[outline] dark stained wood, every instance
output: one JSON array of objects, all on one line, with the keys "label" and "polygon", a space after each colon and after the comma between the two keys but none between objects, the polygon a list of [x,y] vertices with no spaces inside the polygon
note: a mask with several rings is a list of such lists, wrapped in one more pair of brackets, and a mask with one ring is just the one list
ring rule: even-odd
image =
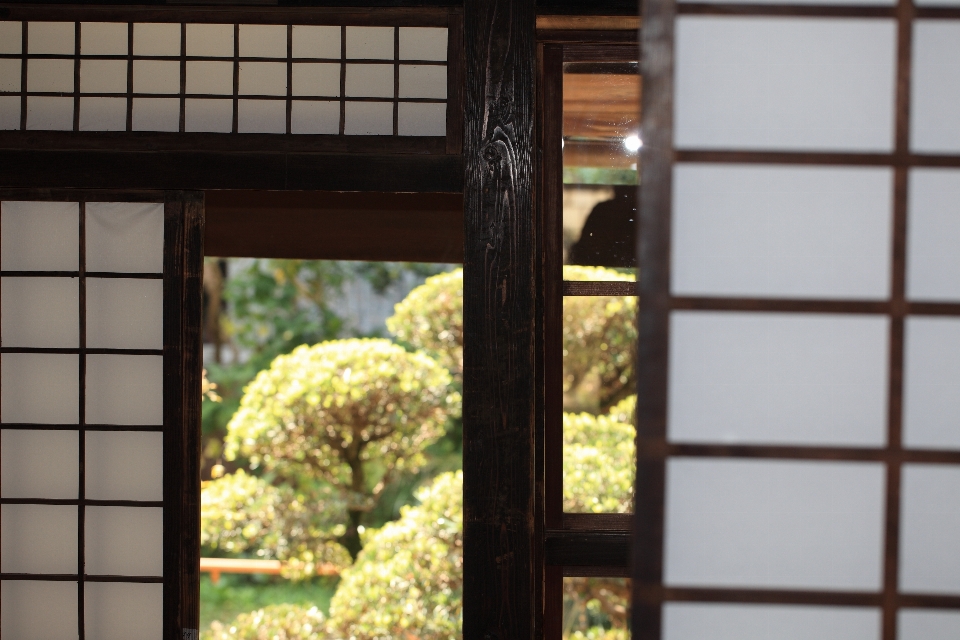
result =
[{"label": "dark stained wood", "polygon": [[[79,349],[78,362],[79,366],[78,421],[78,549],[77,555],[78,561],[78,640],[85,640],[85,600],[84,596],[85,552],[85,443],[86,356],[84,352],[86,348],[86,236],[85,232],[86,210],[85,202],[81,200],[79,204],[79,225],[78,236],[79,240],[78,263],[78,317]],[[79,39],[79,23],[76,37]]]},{"label": "dark stained wood", "polygon": [[637,32],[628,30],[596,31],[584,31],[560,29],[542,29],[537,31],[537,42],[570,43],[581,44],[585,43],[628,44],[637,42]]},{"label": "dark stained wood", "polygon": [[609,16],[614,15],[637,16],[639,9],[639,0],[539,0],[536,4],[537,12],[543,14],[574,15],[590,15]]},{"label": "dark stained wood", "polygon": [[623,281],[562,281],[562,295],[567,296],[636,296],[638,287],[636,283]]},{"label": "dark stained wood", "polygon": [[948,450],[904,449],[846,447],[780,445],[678,443],[660,445],[643,445],[643,455],[652,456],[708,457],[731,458],[755,458],[803,460],[858,461],[888,462],[892,464],[917,463],[960,464],[960,452]]},{"label": "dark stained wood", "polygon": [[462,196],[458,194],[300,192],[210,191],[206,197],[205,251],[207,255],[311,259],[373,260],[458,263],[463,261],[463,225]]},{"label": "dark stained wood", "polygon": [[43,151],[18,149],[0,151],[0,187],[42,187],[52,184],[67,188],[114,189],[230,189],[425,192],[460,193],[463,182],[462,160],[456,156],[381,155],[284,153],[184,152]]},{"label": "dark stained wood", "polygon": [[464,251],[464,543],[463,640],[509,640],[538,637],[542,631],[542,568],[536,566],[536,485],[535,471],[536,395],[536,303],[537,235],[533,197],[534,97],[535,89],[534,0],[506,0],[495,3],[479,0],[467,0],[464,13],[465,74],[464,181],[465,246]]},{"label": "dark stained wood", "polygon": [[960,155],[934,155],[889,153],[798,152],[711,150],[689,149],[679,149],[674,152],[675,161],[680,162],[788,164],[811,165],[890,166],[960,167]]},{"label": "dark stained wood", "polygon": [[633,514],[625,513],[564,513],[562,519],[562,528],[571,530],[594,531],[602,530],[611,531],[631,531],[633,524]]},{"label": "dark stained wood", "polygon": [[549,530],[545,534],[545,563],[550,566],[575,567],[579,566],[600,567],[618,567],[626,569],[629,565],[631,546],[631,536],[630,532]]},{"label": "dark stained wood", "polygon": [[643,53],[640,63],[644,86],[641,104],[641,119],[645,145],[641,152],[641,183],[638,228],[639,305],[637,373],[638,395],[636,415],[638,450],[633,533],[631,633],[634,640],[661,640],[661,600],[642,597],[652,591],[660,595],[663,576],[664,515],[665,501],[665,462],[663,457],[643,454],[646,446],[664,446],[666,438],[668,338],[671,191],[673,152],[673,55],[675,4],[672,0],[646,0],[642,6],[641,48]]},{"label": "dark stained wood", "polygon": [[725,15],[748,16],[799,16],[822,17],[845,17],[890,18],[896,16],[896,7],[869,6],[799,5],[769,5],[734,3],[725,4],[694,3],[677,3],[677,15]]},{"label": "dark stained wood", "polygon": [[463,35],[463,16],[461,12],[450,12],[448,23],[447,82],[446,154],[461,154],[463,146],[464,108],[464,93],[463,88],[464,66]]}]

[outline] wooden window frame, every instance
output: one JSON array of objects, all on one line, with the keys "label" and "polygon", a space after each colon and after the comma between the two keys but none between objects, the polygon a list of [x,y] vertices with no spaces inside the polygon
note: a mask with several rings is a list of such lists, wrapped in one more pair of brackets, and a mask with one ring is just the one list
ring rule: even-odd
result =
[{"label": "wooden window frame", "polygon": [[[882,610],[882,640],[897,640],[897,611],[904,607],[960,609],[960,596],[904,593],[898,590],[901,468],[905,462],[960,464],[960,451],[903,449],[901,432],[904,352],[904,321],[907,316],[960,317],[960,303],[910,302],[905,295],[908,170],[914,167],[960,167],[960,155],[916,154],[909,150],[909,121],[912,30],[914,18],[960,18],[960,8],[917,8],[908,0],[891,7],[713,4],[677,3],[673,0],[651,0],[643,4],[643,72],[642,127],[644,135],[639,247],[640,293],[638,377],[638,463],[633,548],[633,635],[639,640],[661,640],[662,605],[667,602],[709,602],[868,606]],[[681,15],[784,16],[886,18],[897,20],[895,146],[890,153],[854,153],[675,149],[673,141],[674,61],[674,20]],[[894,173],[891,293],[889,300],[876,301],[673,296],[670,289],[671,173],[675,162],[742,163],[761,165],[891,167]],[[890,319],[886,447],[861,447],[676,444],[667,441],[667,383],[669,316],[673,310],[871,314]],[[663,562],[666,461],[673,456],[686,458],[866,461],[883,462],[886,471],[884,543],[882,588],[875,593],[817,590],[667,587],[663,581]]]},{"label": "wooden window frame", "polygon": [[[188,638],[187,631],[199,629],[200,485],[199,472],[202,350],[200,345],[203,248],[203,194],[163,191],[29,190],[0,188],[0,201],[79,202],[79,272],[0,272],[0,277],[78,277],[79,284],[80,341],[78,348],[0,348],[0,353],[56,353],[77,354],[80,360],[79,417],[78,425],[4,424],[3,429],[51,430],[77,430],[79,435],[79,494],[77,499],[0,499],[0,504],[76,505],[78,509],[78,564],[84,566],[85,506],[163,507],[163,577],[91,576],[83,572],[64,575],[0,573],[0,580],[76,581],[78,585],[78,637],[85,638],[83,585],[87,582],[159,583],[163,585],[163,638]],[[163,355],[163,424],[150,426],[87,425],[84,420],[84,362],[86,354],[104,353]],[[85,206],[87,202],[162,202],[164,206],[164,243],[163,274],[117,273],[94,273],[85,271]],[[159,350],[86,348],[86,277],[116,277],[163,280],[163,348]],[[161,432],[163,436],[163,501],[97,500],[84,498],[85,433],[89,431]]]}]

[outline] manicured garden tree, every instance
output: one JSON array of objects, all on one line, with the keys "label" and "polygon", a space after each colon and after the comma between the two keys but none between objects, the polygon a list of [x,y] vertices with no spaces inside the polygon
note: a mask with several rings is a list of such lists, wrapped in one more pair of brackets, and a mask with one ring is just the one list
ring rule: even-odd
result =
[{"label": "manicured garden tree", "polygon": [[463,533],[462,491],[462,472],[449,472],[441,475],[418,492],[419,505],[403,507],[401,518],[365,535],[365,544],[354,565],[343,572],[341,581],[330,605],[330,637],[357,640],[376,640],[391,639],[446,640],[461,636],[463,572],[462,557]]},{"label": "manicured garden tree", "polygon": [[326,618],[317,607],[305,607],[291,604],[269,605],[259,610],[241,614],[229,624],[214,622],[202,636],[202,640],[334,640],[326,631]]},{"label": "manicured garden tree", "polygon": [[360,548],[358,530],[363,514],[371,509],[386,486],[400,473],[416,473],[425,463],[424,448],[443,435],[448,418],[459,411],[460,395],[451,389],[450,373],[424,352],[410,353],[389,341],[380,339],[350,339],[300,346],[288,355],[279,356],[247,386],[239,409],[229,423],[225,446],[226,459],[246,458],[251,468],[276,477],[274,484],[287,483],[296,491],[308,495],[318,487],[333,487],[345,503],[348,519],[342,542],[354,557]]}]

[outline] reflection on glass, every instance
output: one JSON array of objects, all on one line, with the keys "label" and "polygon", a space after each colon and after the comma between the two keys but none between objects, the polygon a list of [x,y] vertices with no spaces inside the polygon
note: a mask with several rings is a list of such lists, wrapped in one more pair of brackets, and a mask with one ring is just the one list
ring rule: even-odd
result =
[{"label": "reflection on glass", "polygon": [[628,606],[631,596],[631,580],[624,578],[600,577],[583,578],[583,577],[563,579],[563,640],[625,640],[629,639],[628,618]]},{"label": "reflection on glass", "polygon": [[635,62],[565,63],[563,79],[563,238],[566,263],[626,268],[635,266],[635,237],[639,150],[642,145],[639,129],[640,99],[640,76]]}]

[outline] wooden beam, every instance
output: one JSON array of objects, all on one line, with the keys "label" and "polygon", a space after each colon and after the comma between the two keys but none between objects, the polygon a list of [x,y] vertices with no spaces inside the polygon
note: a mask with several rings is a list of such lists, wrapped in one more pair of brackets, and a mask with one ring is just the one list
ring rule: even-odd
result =
[{"label": "wooden beam", "polygon": [[464,182],[465,245],[464,250],[464,585],[463,640],[518,640],[536,638],[542,625],[542,569],[535,452],[537,413],[536,322],[537,228],[534,213],[533,139],[536,76],[534,0],[466,0],[464,18],[465,73]]},{"label": "wooden beam", "polygon": [[207,255],[241,257],[461,263],[463,259],[463,226],[462,195],[453,194],[239,191],[209,191],[206,200],[206,227],[205,246]]}]

